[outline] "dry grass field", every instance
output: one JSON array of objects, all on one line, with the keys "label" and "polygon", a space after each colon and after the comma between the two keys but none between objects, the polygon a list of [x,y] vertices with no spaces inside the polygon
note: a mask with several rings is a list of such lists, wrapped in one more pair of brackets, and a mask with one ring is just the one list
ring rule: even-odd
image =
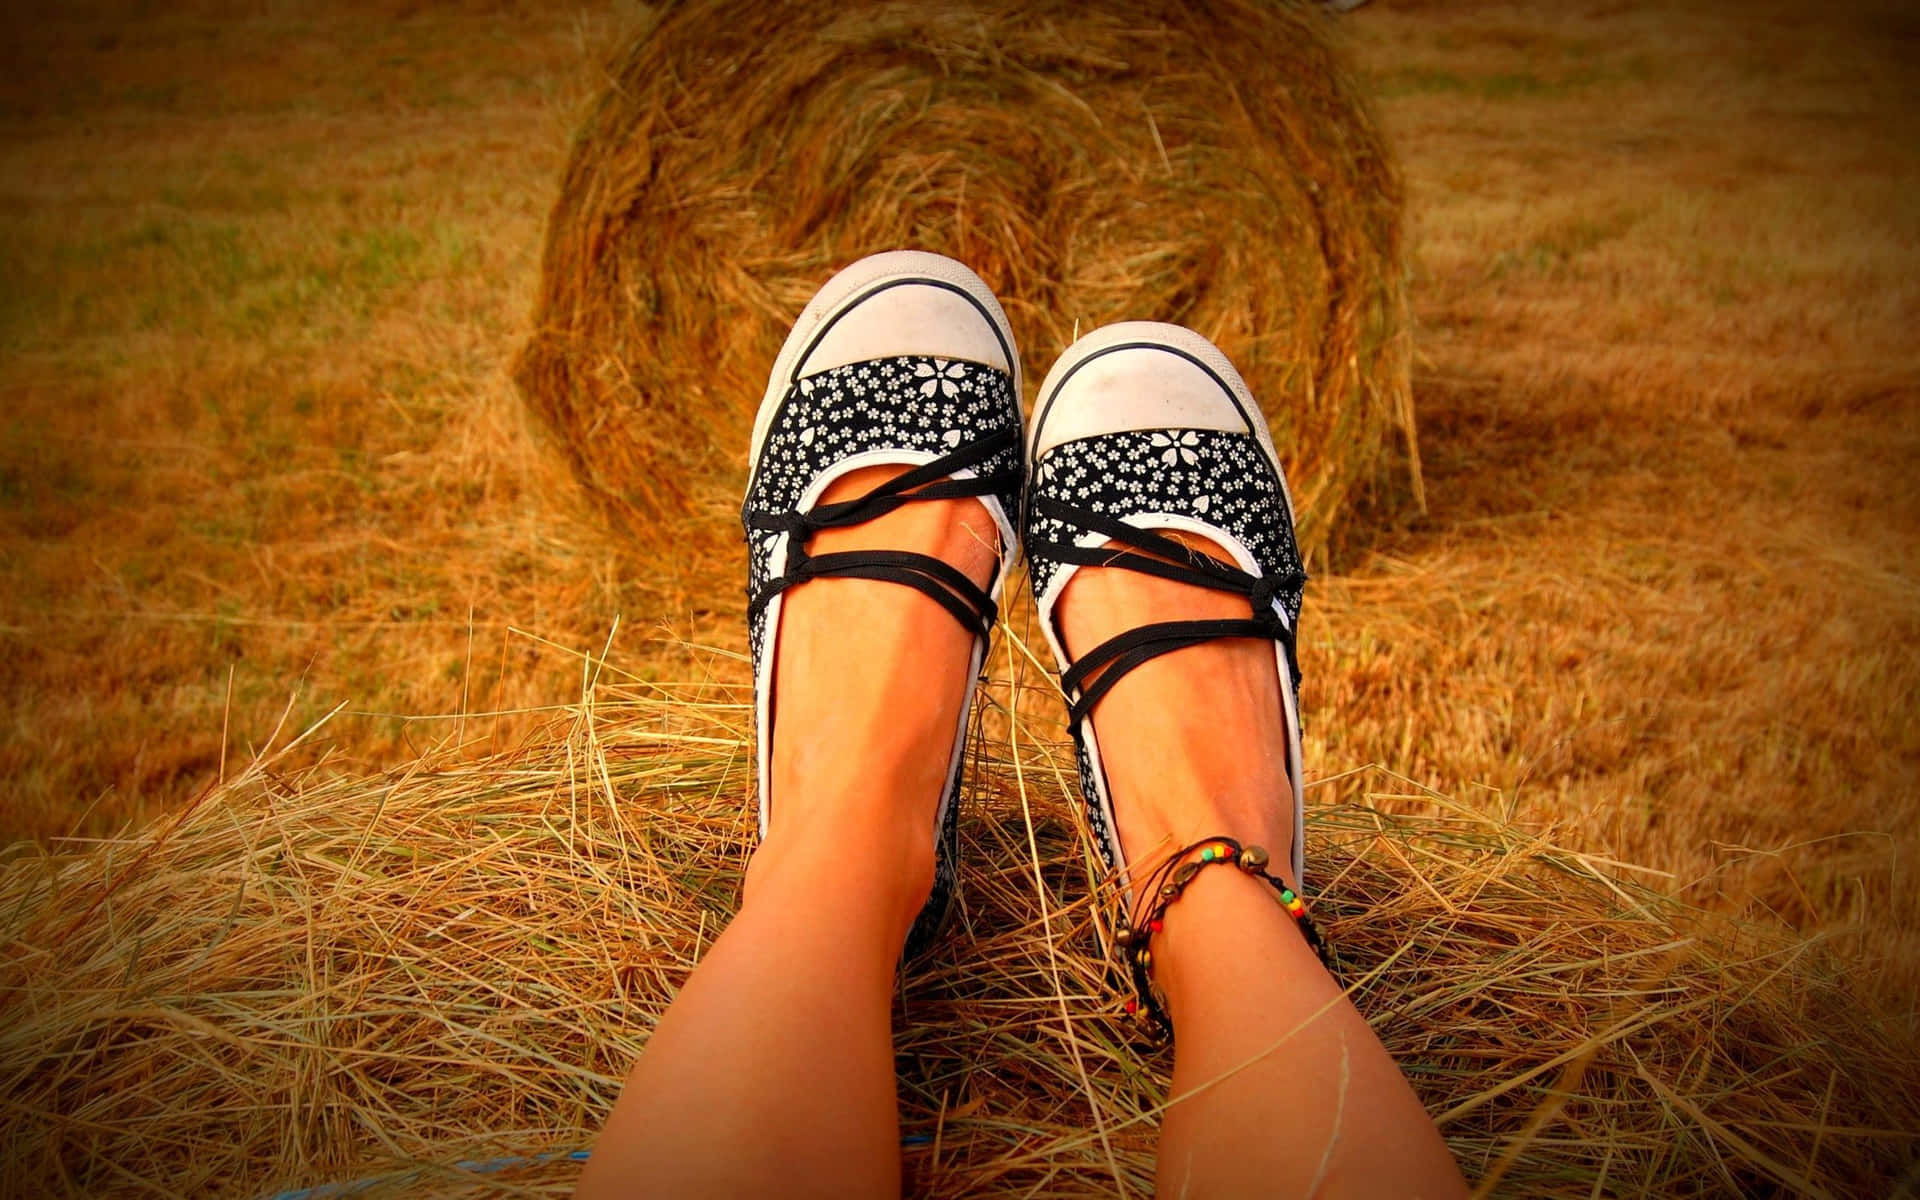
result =
[{"label": "dry grass field", "polygon": [[[1912,1052],[1920,1024],[1920,232],[1920,22],[1895,1],[1546,4],[1378,0],[1340,22],[1372,84],[1408,181],[1418,425],[1427,507],[1389,487],[1367,496],[1318,565],[1303,627],[1309,754],[1325,804],[1493,816],[1662,894],[1817,940],[1844,966],[1859,1023]],[[726,567],[704,562],[656,579],[644,554],[610,531],[522,409],[507,372],[528,331],[545,220],[572,134],[612,52],[650,17],[634,8],[272,5],[53,5],[13,19],[0,78],[0,825],[16,866],[165,818],[273,745],[334,714],[274,771],[336,781],[457,763],[525,743],[548,755],[602,654],[631,688],[698,675],[737,683],[738,662],[684,644],[741,648],[740,594],[688,590]],[[1888,1160],[1913,1164],[1915,1130],[1894,1128]],[[1912,1166],[1879,1178],[1882,1195],[1917,1186]]]}]

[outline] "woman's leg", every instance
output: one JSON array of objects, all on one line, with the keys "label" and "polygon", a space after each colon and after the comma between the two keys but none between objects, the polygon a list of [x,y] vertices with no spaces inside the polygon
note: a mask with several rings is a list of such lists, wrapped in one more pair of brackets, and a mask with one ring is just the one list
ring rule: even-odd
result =
[{"label": "woman's leg", "polygon": [[[1264,882],[1235,869],[1204,869],[1169,910],[1151,948],[1174,1027],[1175,1062],[1170,1106],[1163,1121],[1157,1191],[1163,1196],[1289,1195],[1431,1197],[1464,1195],[1462,1178],[1432,1122],[1380,1042],[1320,963]],[[1121,679],[1092,716],[1113,796],[1122,847],[1138,878],[1170,852],[1213,834],[1267,847],[1276,872],[1290,862],[1292,829],[1279,679],[1271,642],[1233,640],[1207,643],[1149,661]],[[1156,620],[1244,617],[1245,600],[1126,570],[1088,567],[1073,576],[1056,610],[1071,655],[1078,656],[1116,633]],[[1220,554],[1204,541],[1180,538],[1194,548]]]},{"label": "woman's leg", "polygon": [[[627,1081],[580,1182],[582,1196],[873,1196],[899,1193],[900,1154],[890,1014],[896,966],[908,930],[932,887],[935,810],[944,785],[973,645],[972,635],[932,600],[909,588],[882,582],[838,578],[799,585],[785,596],[776,667],[770,830],[749,866],[742,907],[673,1001]],[[918,502],[862,525],[815,535],[814,553],[877,547],[917,550],[952,562],[984,586],[995,568],[998,534],[977,501]],[[827,501],[863,494],[902,468],[854,471],[827,490]]]}]

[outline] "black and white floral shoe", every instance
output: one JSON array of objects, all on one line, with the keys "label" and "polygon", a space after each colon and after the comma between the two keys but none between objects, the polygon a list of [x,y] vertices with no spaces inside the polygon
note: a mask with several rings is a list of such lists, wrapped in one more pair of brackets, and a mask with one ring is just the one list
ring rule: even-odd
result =
[{"label": "black and white floral shoe", "polygon": [[[1051,369],[1038,394],[1027,450],[1029,481],[1023,516],[1023,539],[1041,624],[1062,673],[1088,818],[1109,867],[1121,873],[1126,867],[1091,713],[1122,675],[1157,656],[1218,638],[1272,638],[1281,681],[1294,821],[1292,885],[1299,889],[1303,865],[1302,766],[1295,631],[1306,578],[1295,538],[1291,499],[1264,417],[1238,373],[1214,345],[1190,329],[1161,323],[1129,322],[1104,327],[1077,341]],[[1086,565],[1120,567],[1247,597],[1247,618],[1160,622],[1123,632],[1070,662],[1053,612],[1072,574]],[[1234,566],[1187,549],[1165,532],[1202,536],[1231,554]]]},{"label": "black and white floral shoe", "polygon": [[[835,275],[808,304],[780,352],[755,423],[751,446],[752,470],[741,513],[749,548],[749,631],[755,678],[759,827],[764,838],[771,811],[772,680],[784,591],[809,580],[835,577],[883,580],[914,588],[934,599],[976,636],[970,674],[977,685],[1016,541],[1013,519],[1021,485],[1019,361],[1005,313],[987,286],[962,264],[937,254],[898,250],[862,259]],[[927,555],[887,549],[810,555],[807,542],[817,530],[860,524],[917,500],[977,497],[998,526],[1001,550],[995,578],[985,591],[952,565]],[[936,875],[932,894],[910,932],[905,953],[910,957],[928,945],[944,918],[954,890],[957,804],[974,684],[970,684],[955,734],[951,763],[936,817]],[[833,481],[855,469],[893,464],[912,468],[862,497],[823,504],[819,499]]]}]

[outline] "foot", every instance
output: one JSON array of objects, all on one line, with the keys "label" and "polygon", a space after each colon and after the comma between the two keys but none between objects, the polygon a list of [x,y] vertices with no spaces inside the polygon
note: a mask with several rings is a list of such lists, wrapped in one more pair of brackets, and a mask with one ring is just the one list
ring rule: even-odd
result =
[{"label": "foot", "polygon": [[[908,587],[864,579],[825,579],[803,584],[786,593],[775,662],[771,773],[774,801],[770,806],[766,850],[852,827],[889,831],[905,874],[917,882],[910,907],[917,912],[932,882],[936,808],[947,781],[957,725],[968,693],[974,636],[930,598]],[[814,555],[878,548],[920,552],[952,564],[985,589],[1000,565],[999,533],[988,511],[975,499],[917,502],[857,526],[816,532],[809,546]],[[905,468],[886,466],[851,471],[825,490],[823,502],[855,498],[899,475]]]},{"label": "foot", "polygon": [[[1121,846],[1137,880],[1171,853],[1209,835],[1226,834],[1269,849],[1275,873],[1290,875],[1293,829],[1287,766],[1287,739],[1277,666],[1271,642],[1243,638],[1218,640],[1176,651],[1140,665],[1119,681],[1091,717],[1105,765]],[[1089,566],[1073,574],[1054,610],[1068,653],[1076,660],[1110,637],[1152,622],[1244,617],[1246,602],[1234,596],[1125,569]],[[1174,540],[1229,564],[1230,556],[1213,542],[1184,532]]]}]

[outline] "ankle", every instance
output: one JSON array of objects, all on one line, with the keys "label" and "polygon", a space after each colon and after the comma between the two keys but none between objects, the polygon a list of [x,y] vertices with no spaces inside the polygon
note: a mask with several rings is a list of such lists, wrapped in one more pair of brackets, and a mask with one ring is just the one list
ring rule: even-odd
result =
[{"label": "ankle", "polygon": [[[1288,772],[1288,739],[1279,671],[1271,642],[1247,638],[1212,641],[1147,661],[1122,677],[1091,715],[1113,800],[1121,847],[1136,879],[1148,862],[1204,836],[1224,835],[1267,847],[1278,864],[1291,861],[1294,795]],[[1074,577],[1059,608],[1068,652],[1081,655],[1113,632],[1165,616],[1220,618],[1246,614],[1244,600],[1110,569],[1089,568]]]},{"label": "ankle", "polygon": [[[1246,767],[1219,772],[1195,771],[1191,775],[1220,775],[1206,785],[1190,782],[1122,791],[1115,799],[1116,819],[1129,874],[1136,889],[1178,850],[1210,837],[1230,837],[1244,845],[1262,847],[1270,857],[1269,870],[1291,883],[1293,832],[1290,816],[1292,799],[1284,774],[1263,786],[1249,786]],[[1177,768],[1170,767],[1162,776],[1175,775]],[[1150,898],[1141,896],[1136,903],[1143,904]]]},{"label": "ankle", "polygon": [[1229,867],[1201,870],[1163,914],[1151,941],[1153,981],[1163,992],[1168,1012],[1177,1022],[1243,988],[1280,979],[1302,980],[1326,976],[1325,968],[1297,921],[1283,908],[1273,887],[1260,877]]},{"label": "ankle", "polygon": [[930,809],[945,789],[952,766],[958,708],[968,682],[964,662],[945,656],[926,664],[906,651],[890,649],[855,656],[835,673],[823,660],[815,669],[821,677],[809,684],[804,699],[813,709],[804,718],[790,717],[776,705],[770,821],[777,826],[787,817],[818,803],[878,809],[880,800],[890,797],[902,812],[873,815],[874,819],[909,819]]},{"label": "ankle", "polygon": [[931,893],[935,874],[934,837],[930,813],[914,821],[878,811],[879,806],[839,806],[810,803],[804,815],[771,829],[750,860],[744,881],[742,906],[780,899],[781,905],[821,913],[822,919],[871,923],[890,939],[902,940]]}]

